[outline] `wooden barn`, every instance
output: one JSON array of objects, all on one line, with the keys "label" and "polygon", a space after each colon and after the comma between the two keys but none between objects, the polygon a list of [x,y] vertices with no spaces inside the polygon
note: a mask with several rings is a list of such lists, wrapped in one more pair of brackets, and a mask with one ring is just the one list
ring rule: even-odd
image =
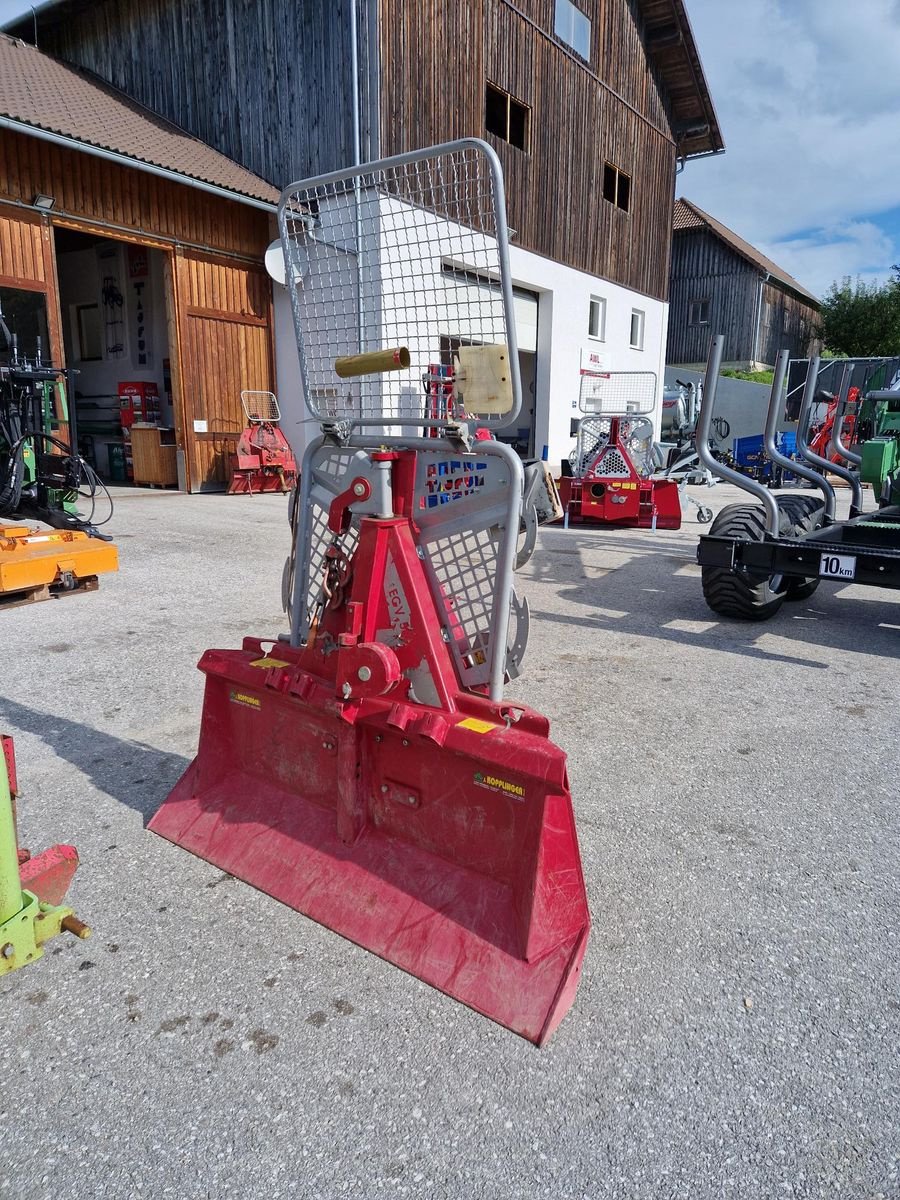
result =
[{"label": "wooden barn", "polygon": [[[96,0],[91,5],[64,0],[39,6],[35,22],[41,47],[94,73],[280,188],[292,180],[351,164],[357,151],[362,161],[463,136],[483,136],[499,153],[506,173],[510,224],[516,231],[513,256],[524,396],[523,427],[510,438],[522,451],[558,459],[568,452],[570,417],[576,413],[581,361],[587,351],[612,370],[649,370],[663,374],[675,170],[680,160],[722,152],[722,138],[683,0],[442,0],[426,5],[400,0],[194,0]],[[276,291],[279,395],[292,441],[305,437],[287,305]],[[31,16],[14,28],[24,39],[34,36]]]},{"label": "wooden barn", "polygon": [[819,350],[816,332],[820,307],[818,299],[778,265],[692,202],[682,198],[676,201],[674,210],[669,323],[666,360],[669,365],[700,366],[705,363],[712,334],[724,334],[724,365],[750,371],[773,366],[779,350],[789,348],[792,358],[805,358]]},{"label": "wooden barn", "polygon": [[74,369],[70,384],[71,427],[82,452],[107,479],[124,480],[134,475],[129,421],[147,415],[159,426],[156,460],[167,481],[191,490],[223,486],[228,477],[228,456],[243,425],[240,388],[272,389],[274,377],[272,295],[262,259],[271,237],[277,192],[261,178],[103,83],[15,39],[0,34],[0,301],[21,353],[33,357],[39,340],[44,360]]}]

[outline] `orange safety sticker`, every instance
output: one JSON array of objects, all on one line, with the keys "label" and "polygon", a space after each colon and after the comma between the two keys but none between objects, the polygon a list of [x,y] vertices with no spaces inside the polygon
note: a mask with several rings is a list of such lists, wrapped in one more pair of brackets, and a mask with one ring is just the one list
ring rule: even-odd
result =
[{"label": "orange safety sticker", "polygon": [[253,661],[249,665],[252,667],[260,668],[281,667],[283,668],[291,665],[286,661],[267,656]]},{"label": "orange safety sticker", "polygon": [[499,725],[483,720],[475,718],[467,718],[457,723],[457,726],[482,734],[488,733],[495,729],[501,728]]}]

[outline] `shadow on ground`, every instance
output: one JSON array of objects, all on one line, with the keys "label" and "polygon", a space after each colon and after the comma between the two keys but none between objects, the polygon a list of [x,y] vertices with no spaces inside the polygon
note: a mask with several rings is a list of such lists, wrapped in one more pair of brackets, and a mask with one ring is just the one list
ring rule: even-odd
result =
[{"label": "shadow on ground", "polygon": [[100,790],[141,814],[146,823],[169,793],[189,762],[184,756],[160,750],[141,742],[120,738],[71,719],[34,709],[0,696],[0,727],[32,734],[41,739],[55,754],[75,767]]},{"label": "shadow on ground", "polygon": [[[896,657],[900,648],[900,611],[895,592],[884,590],[885,600],[837,595],[841,589],[824,582],[809,600],[784,604],[774,617],[762,622],[741,622],[717,616],[705,605],[692,547],[667,537],[638,540],[604,532],[605,536],[576,536],[547,539],[527,576],[537,582],[557,584],[556,594],[565,601],[600,610],[594,614],[532,610],[532,617],[565,626],[608,630],[759,659],[827,670],[829,664],[803,656],[803,646]],[[797,652],[776,651],[758,644],[764,633],[796,643]],[[696,631],[676,627],[679,622],[697,622]],[[626,561],[606,559],[608,555],[623,555]]]}]

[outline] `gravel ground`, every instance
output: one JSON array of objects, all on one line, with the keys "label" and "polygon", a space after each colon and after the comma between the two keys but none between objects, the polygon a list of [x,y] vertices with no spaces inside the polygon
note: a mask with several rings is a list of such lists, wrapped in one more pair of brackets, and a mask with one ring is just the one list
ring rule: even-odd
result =
[{"label": "gravel ground", "polygon": [[[408,1196],[647,1200],[792,1197],[898,1197],[898,891],[897,730],[900,609],[892,593],[830,584],[762,626],[721,622],[704,607],[693,555],[698,529],[690,509],[680,533],[551,529],[519,582],[532,607],[532,640],[516,696],[546,711],[568,756],[594,926],[576,1005],[542,1052],[143,828],[195,750],[202,688],[195,664],[202,649],[284,629],[279,596],[286,532],[284,500],[121,491],[114,526],[123,565],[95,594],[3,613],[7,663],[0,701],[0,725],[15,735],[22,783],[21,828],[26,845],[74,841],[83,861],[70,898],[95,931],[91,942],[57,938],[45,959],[0,983],[5,1031],[0,1047],[0,1195],[41,1198]],[[735,497],[724,485],[704,495],[716,508]]]}]

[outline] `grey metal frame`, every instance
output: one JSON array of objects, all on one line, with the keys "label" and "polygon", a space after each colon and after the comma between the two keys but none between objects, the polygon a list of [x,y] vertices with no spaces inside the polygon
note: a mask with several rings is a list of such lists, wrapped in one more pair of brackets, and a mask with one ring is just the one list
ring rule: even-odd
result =
[{"label": "grey metal frame", "polygon": [[696,445],[700,462],[714,475],[737,486],[751,495],[761,503],[765,511],[767,530],[772,537],[778,537],[780,525],[779,511],[775,498],[767,487],[720,462],[711,454],[710,439],[719,373],[723,355],[724,335],[719,334],[712,339],[706,368],[704,392],[697,421]]},{"label": "grey metal frame", "polygon": [[[843,424],[847,409],[850,384],[850,368],[845,367],[842,374],[836,409],[829,446],[829,451],[838,454],[847,462],[858,467],[862,465],[862,455],[852,450],[843,443]],[[857,401],[857,413],[859,406]]]},{"label": "grey metal frame", "polygon": [[[490,202],[478,215],[490,214],[493,227],[485,231],[427,206],[424,195],[415,200],[391,194],[391,198],[409,206],[409,210],[438,215],[443,220],[480,237],[496,240],[496,279],[490,280],[499,286],[505,322],[505,338],[507,347],[514,406],[499,419],[489,417],[483,422],[497,427],[510,425],[518,418],[521,408],[521,387],[509,253],[509,239],[502,167],[494,150],[479,138],[466,138],[297,181],[283,190],[278,206],[278,221],[295,326],[306,407],[317,420],[328,420],[331,414],[323,413],[315,401],[308,354],[304,336],[304,320],[297,283],[296,228],[303,223],[303,207],[323,189],[350,184],[356,210],[356,247],[340,247],[340,252],[356,259],[357,306],[360,294],[360,247],[361,243],[360,192],[363,184],[381,194],[379,187],[393,173],[424,164],[429,160],[445,160],[454,155],[474,154],[473,160],[487,169],[490,186]],[[409,414],[356,415],[342,412],[337,418],[351,420],[354,426],[443,428],[448,422]],[[356,319],[356,345],[341,347],[347,356],[375,348],[363,345],[363,321]],[[443,192],[447,186],[439,175],[428,178],[422,189]],[[412,377],[418,366],[413,364],[407,373],[418,388],[422,385]],[[476,190],[471,194],[480,200],[484,195]],[[340,295],[331,298],[339,305]],[[465,271],[466,263],[462,262],[459,269]],[[341,384],[335,375],[335,387]]]},{"label": "grey metal frame", "polygon": [[[492,700],[500,702],[506,674],[515,672],[527,638],[528,609],[516,599],[513,587],[524,487],[523,463],[511,447],[495,440],[470,443],[467,416],[494,428],[513,424],[522,408],[502,170],[496,153],[480,139],[467,138],[318,176],[286,187],[279,204],[279,221],[307,409],[323,430],[307,447],[302,460],[290,609],[290,644],[299,646],[309,637],[311,578],[332,535],[322,526],[323,493],[337,495],[354,472],[372,476],[374,499],[354,506],[354,528],[361,514],[382,514],[390,505],[383,465],[361,458],[355,463],[351,452],[390,448],[427,451],[437,464],[493,459],[501,465],[487,493],[470,506],[449,504],[427,509],[420,523],[419,554],[438,601],[441,589],[439,569],[451,569],[461,600],[490,624],[476,631],[486,659],[475,667],[457,667],[463,687],[486,682]],[[307,340],[311,328],[321,378],[336,357],[392,347],[363,345],[364,323],[361,316],[362,247],[374,247],[366,281],[380,325],[419,341],[418,357],[434,356],[434,349],[420,331],[455,296],[460,313],[467,312],[473,344],[496,342],[498,330],[508,348],[513,407],[502,415],[470,413],[458,420],[426,418],[419,362],[407,369],[406,391],[395,384],[359,390],[359,410],[337,398],[333,412],[324,412],[312,388]],[[486,312],[468,306],[471,281],[466,249],[490,259],[496,271],[488,276]],[[463,274],[455,294],[444,276],[448,227],[459,248],[450,275]],[[346,306],[353,303],[345,265],[355,256],[356,296],[355,324],[346,322]],[[343,242],[312,238],[309,231],[324,214],[326,230],[342,231]],[[360,206],[363,193],[374,205],[368,227]],[[307,329],[299,289],[314,320]],[[321,452],[329,445],[336,451],[335,468]],[[298,286],[298,270],[305,254],[308,273]],[[509,645],[513,611],[516,615],[515,642]],[[423,278],[420,264],[428,264],[433,279]],[[418,386],[422,409],[411,406]],[[346,471],[339,462],[341,451],[347,454]],[[477,317],[486,318],[480,338]],[[457,218],[475,213],[472,224]],[[335,393],[342,382],[334,371]],[[486,566],[485,540],[491,549]],[[331,269],[340,263],[340,279]],[[321,345],[314,340],[324,330]]]},{"label": "grey metal frame", "polygon": [[818,373],[819,359],[817,355],[810,362],[798,420],[797,437],[797,449],[802,458],[807,462],[844,480],[850,487],[852,492],[850,513],[851,517],[859,515],[862,508],[862,490],[858,475],[847,467],[831,462],[812,451],[807,443],[815,392],[815,384]]},{"label": "grey metal frame", "polygon": [[[772,462],[810,482],[822,491],[825,502],[825,517],[829,522],[834,519],[836,500],[834,488],[823,475],[804,463],[791,459],[780,452],[776,444],[777,430],[783,405],[783,390],[789,362],[789,350],[784,350],[779,353],[770,394],[764,438],[765,453]],[[803,397],[814,392],[816,377],[814,364],[810,363]]]}]

